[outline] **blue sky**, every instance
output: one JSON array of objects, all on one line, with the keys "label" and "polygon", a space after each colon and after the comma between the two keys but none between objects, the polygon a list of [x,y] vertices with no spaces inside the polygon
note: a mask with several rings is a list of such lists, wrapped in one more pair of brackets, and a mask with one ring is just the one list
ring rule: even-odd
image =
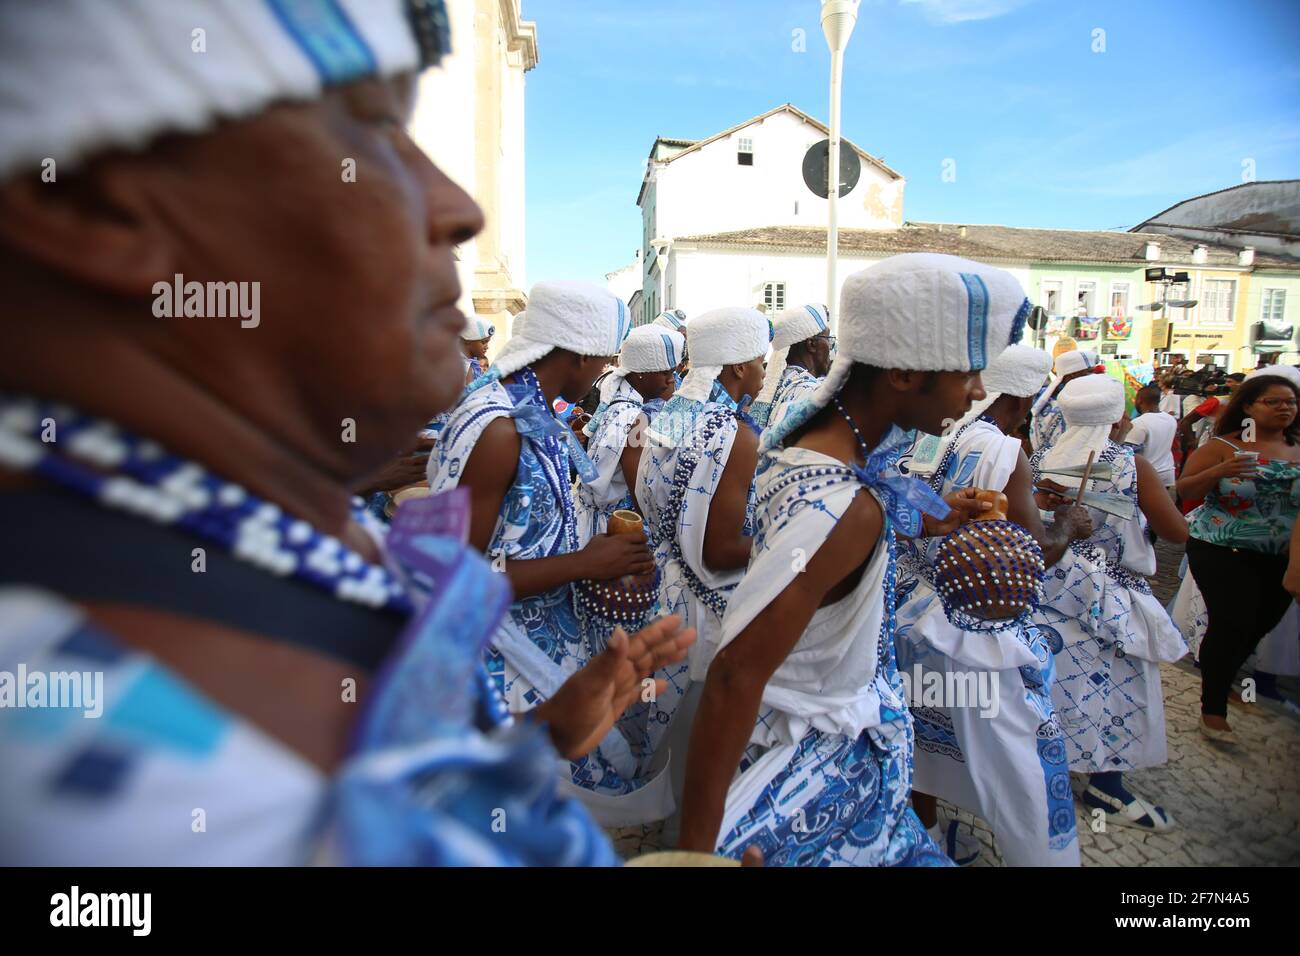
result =
[{"label": "blue sky", "polygon": [[[1129,228],[1183,198],[1240,183],[1248,159],[1258,180],[1300,177],[1300,2],[1291,0],[863,0],[845,68],[844,135],[906,176],[905,219],[1087,229]],[[640,213],[635,203],[646,156],[656,136],[704,138],[787,101],[827,121],[829,54],[820,28],[818,0],[523,0],[524,17],[538,21],[540,66],[527,75],[527,281],[563,278],[594,280],[630,261],[640,241]],[[956,182],[942,181],[943,161],[956,160]],[[793,51],[796,29],[806,30],[806,52]],[[1096,29],[1104,30],[1105,52],[1093,53]]]}]

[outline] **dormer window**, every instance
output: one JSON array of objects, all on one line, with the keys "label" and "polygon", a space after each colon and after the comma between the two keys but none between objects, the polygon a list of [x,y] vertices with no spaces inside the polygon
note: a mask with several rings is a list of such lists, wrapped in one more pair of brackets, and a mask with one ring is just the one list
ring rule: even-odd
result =
[{"label": "dormer window", "polygon": [[754,161],[752,139],[748,138],[739,138],[737,160],[739,165],[752,166]]}]

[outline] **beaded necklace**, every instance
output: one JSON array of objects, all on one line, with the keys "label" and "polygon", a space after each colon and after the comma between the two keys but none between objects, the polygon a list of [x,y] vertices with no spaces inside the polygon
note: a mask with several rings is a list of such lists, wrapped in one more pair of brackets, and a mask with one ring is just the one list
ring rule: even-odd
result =
[{"label": "beaded necklace", "polygon": [[[373,565],[332,536],[323,534],[305,521],[291,517],[234,482],[217,477],[198,464],[176,456],[153,441],[136,436],[113,423],[80,412],[68,406],[21,396],[0,395],[0,465],[39,477],[108,508],[169,525],[223,548],[238,560],[281,577],[291,577],[345,601],[410,616],[416,610],[406,586],[384,566]],[[510,722],[507,705],[482,667],[475,671],[488,719],[497,724]],[[364,514],[364,501],[353,498],[353,510],[359,518]],[[49,442],[41,439],[47,432],[55,436]]]}]

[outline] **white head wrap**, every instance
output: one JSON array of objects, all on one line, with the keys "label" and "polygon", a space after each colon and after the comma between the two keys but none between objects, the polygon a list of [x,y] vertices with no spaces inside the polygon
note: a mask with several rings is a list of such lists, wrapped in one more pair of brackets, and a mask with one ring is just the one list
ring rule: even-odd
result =
[{"label": "white head wrap", "polygon": [[61,173],[97,154],[113,148],[142,148],[162,133],[201,133],[221,121],[250,117],[278,101],[317,99],[325,88],[369,76],[387,76],[433,63],[450,48],[444,0],[432,0],[419,9],[400,0],[298,0],[294,2],[213,2],[209,0],[135,0],[121,4],[96,0],[43,0],[29,3],[6,3],[0,32],[0,179],[37,167],[49,157]]},{"label": "white head wrap", "polygon": [[1277,365],[1254,370],[1245,376],[1245,382],[1261,376],[1275,376],[1286,380],[1300,390],[1300,370],[1293,366],[1285,365]]},{"label": "white head wrap", "polygon": [[1089,350],[1073,350],[1060,354],[1055,361],[1055,370],[1052,378],[1032,407],[1032,412],[1037,415],[1041,408],[1047,404],[1065,376],[1094,368],[1101,363],[1097,352]]},{"label": "white head wrap", "polygon": [[536,362],[555,349],[560,348],[585,356],[615,356],[630,330],[630,320],[625,303],[601,287],[585,282],[554,281],[537,283],[530,292],[526,326],[515,334],[499,354],[492,367],[502,379]]},{"label": "white head wrap", "polygon": [[1107,375],[1094,374],[1068,382],[1057,399],[1067,427],[1043,456],[1040,466],[1043,470],[1085,465],[1091,451],[1098,456],[1105,450],[1113,425],[1123,417],[1125,410],[1125,395],[1123,383]]},{"label": "white head wrap", "polygon": [[680,309],[663,311],[655,318],[651,324],[671,330],[683,333],[687,326],[686,314]]},{"label": "white head wrap", "polygon": [[619,354],[619,366],[611,371],[601,383],[600,394],[601,401],[610,401],[619,383],[630,373],[670,371],[680,363],[685,346],[685,337],[678,332],[651,325],[632,329],[625,340]]},{"label": "white head wrap", "polygon": [[479,317],[469,317],[460,334],[461,338],[467,341],[479,341],[490,338],[496,331],[494,325]]},{"label": "white head wrap", "polygon": [[726,365],[748,362],[766,355],[772,336],[772,326],[766,316],[754,309],[733,307],[714,310],[698,316],[687,326],[686,341],[691,357],[691,368],[676,392],[677,396],[699,402],[708,401],[714,383]]},{"label": "white head wrap", "polygon": [[984,414],[998,398],[1005,394],[1020,398],[1035,396],[1042,387],[1052,367],[1052,357],[1045,351],[1026,344],[1014,344],[1005,350],[982,371],[981,378],[987,397],[974,405],[958,424],[958,428]]},{"label": "white head wrap", "polygon": [[827,331],[829,323],[826,307],[821,305],[806,305],[782,311],[774,321],[774,331],[772,343],[772,354],[768,362],[763,385],[755,403],[771,403],[787,363],[787,351],[792,346]]},{"label": "white head wrap", "polygon": [[779,427],[767,429],[762,443],[765,448],[776,447],[791,432],[827,406],[844,385],[854,364],[921,371],[980,371],[1021,336],[1031,307],[1018,281],[1007,271],[951,255],[911,253],[891,257],[846,278],[841,292],[838,333],[838,353],[826,378],[807,402],[788,412]]}]

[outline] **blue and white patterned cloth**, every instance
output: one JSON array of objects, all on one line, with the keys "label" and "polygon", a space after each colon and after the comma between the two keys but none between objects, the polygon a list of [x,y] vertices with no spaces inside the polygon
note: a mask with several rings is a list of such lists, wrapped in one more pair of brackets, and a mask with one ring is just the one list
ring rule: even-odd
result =
[{"label": "blue and white patterned cloth", "polygon": [[[1056,657],[1056,678],[1052,686],[1053,701],[1069,751],[1070,769],[1077,772],[1123,771],[1158,765],[1167,759],[1166,733],[1159,664],[1180,659],[1188,649],[1168,614],[1153,595],[1146,577],[1156,570],[1155,552],[1146,536],[1146,521],[1140,510],[1126,520],[1089,507],[1095,533],[1087,541],[1075,542],[1069,548],[1104,577],[1102,598],[1098,600],[1091,580],[1076,580],[1057,587],[1054,599],[1041,604],[1032,619],[1049,641]],[[1090,480],[1090,491],[1137,498],[1137,471],[1132,447],[1109,442],[1097,462],[1111,465],[1111,478]],[[1040,478],[1039,465],[1049,445],[1030,458],[1036,484]],[[1082,601],[1074,600],[1076,590],[1089,592]]]},{"label": "blue and white patterned cloth", "polygon": [[753,415],[760,428],[767,428],[769,424],[779,424],[788,410],[799,402],[811,396],[821,380],[802,367],[795,365],[787,365],[781,375],[770,403],[754,403]]},{"label": "blue and white patterned cloth", "polygon": [[[567,450],[554,428],[563,429],[526,383],[505,385],[490,372],[471,386],[451,414],[428,471],[432,494],[456,487],[483,430],[496,419],[510,418],[520,432],[521,450],[515,478],[506,495],[487,551],[490,560],[531,560],[574,552],[578,546]],[[584,630],[571,583],[515,601],[492,640],[487,655],[488,668],[513,712],[528,711],[553,695],[560,686],[599,651],[597,636]],[[657,738],[629,740],[615,727],[593,753],[570,763],[569,778],[602,824],[627,825],[661,819],[673,811],[666,776],[649,771]],[[656,706],[671,711],[676,698],[662,695]],[[647,734],[668,723],[665,719],[653,722]]]},{"label": "blue and white patterned cloth", "polygon": [[[990,824],[1004,859],[1012,866],[1079,866],[1079,850],[1064,741],[1052,703],[1053,656],[1046,637],[1029,621],[995,632],[966,632],[949,622],[933,585],[935,557],[942,538],[924,538],[900,542],[897,649],[900,670],[909,677],[916,736],[914,788],[975,812]],[[957,432],[936,469],[925,475],[912,471],[911,448],[900,457],[900,470],[925,478],[940,495],[967,488],[1004,490],[1019,460],[1021,444],[987,420],[974,419]],[[923,701],[926,686],[962,687],[966,700]],[[976,691],[988,691],[982,701]]]},{"label": "blue and white patterned cloth", "polygon": [[646,410],[643,397],[624,377],[614,378],[612,394],[598,406],[585,430],[588,436],[587,453],[596,470],[596,477],[589,481],[579,480],[575,485],[575,501],[579,543],[585,545],[594,536],[605,532],[610,517],[614,511],[622,509],[637,509],[622,470],[622,458],[629,436],[643,412],[647,410],[649,418],[663,404],[656,401]]},{"label": "blue and white patterned cloth", "polygon": [[1066,426],[1064,415],[1056,398],[1051,398],[1033,415],[1030,425],[1031,444],[1036,452],[1048,449],[1064,433]]},{"label": "blue and white patterned cloth", "polygon": [[[925,831],[909,805],[912,770],[913,728],[894,656],[894,531],[887,504],[880,502],[886,518],[883,532],[853,592],[830,606],[819,608],[789,655],[768,681],[745,758],[728,791],[717,847],[722,854],[739,858],[750,845],[760,846],[769,865],[947,865],[951,863]],[[828,537],[862,487],[862,473],[820,453],[797,447],[769,452],[772,463],[758,479],[758,516],[752,561],[730,604],[719,641],[708,648],[709,660],[736,638],[796,577]]]}]

